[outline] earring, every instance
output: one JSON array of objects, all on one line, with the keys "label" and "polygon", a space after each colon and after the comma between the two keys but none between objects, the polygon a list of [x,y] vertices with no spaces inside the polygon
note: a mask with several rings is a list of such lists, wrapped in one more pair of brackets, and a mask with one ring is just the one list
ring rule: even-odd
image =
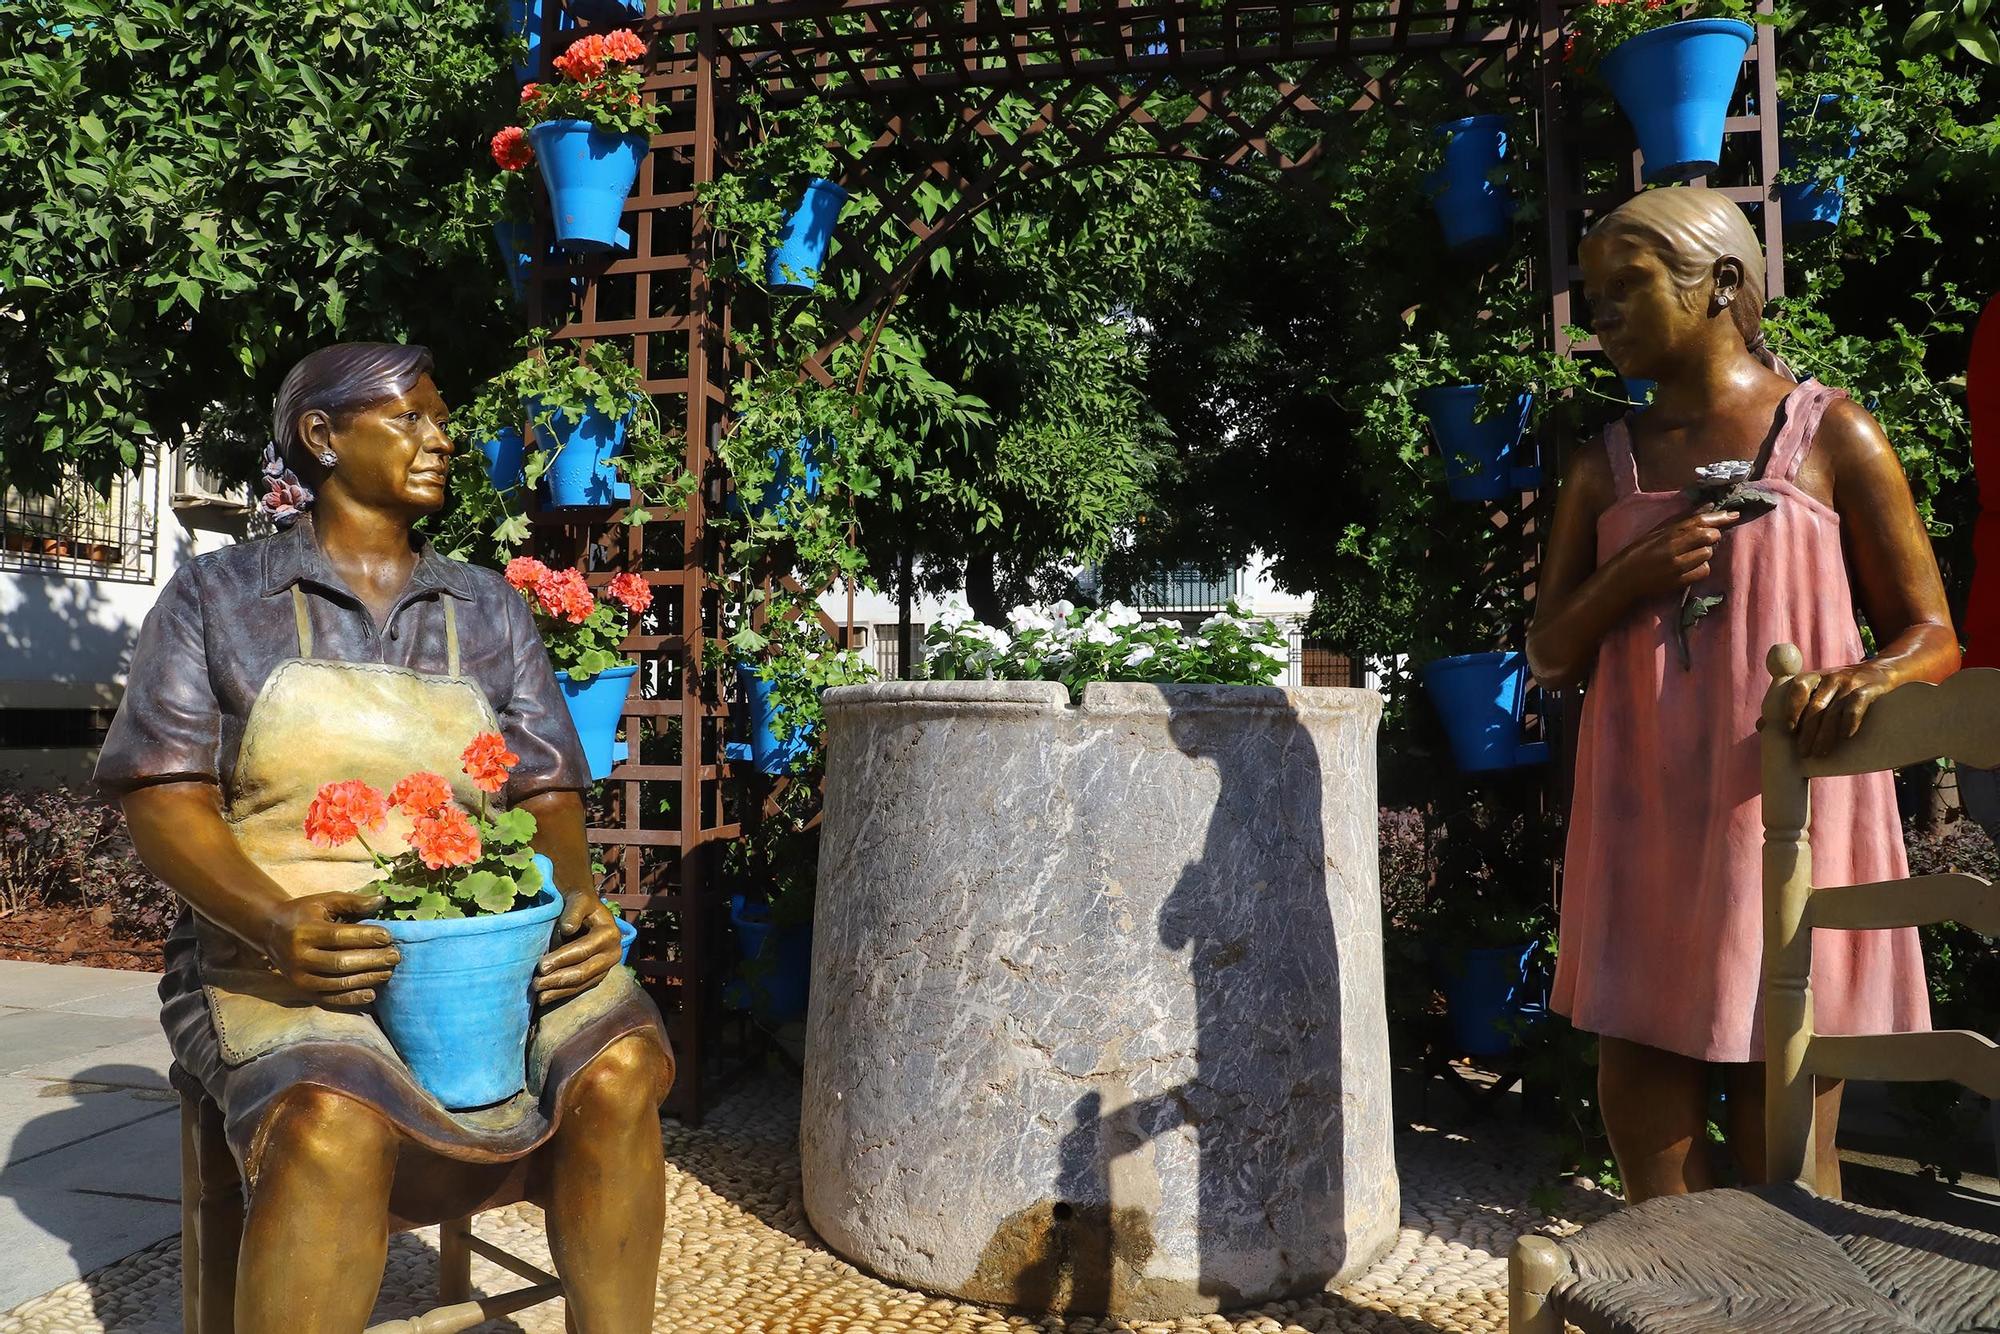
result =
[{"label": "earring", "polygon": [[331,451],[322,453],[318,457],[318,462],[324,467],[330,469],[334,467],[337,461],[336,457]]},{"label": "earring", "polygon": [[1719,306],[1726,307],[1732,303],[1733,299],[1733,295],[1725,293],[1719,295],[1715,298]]}]

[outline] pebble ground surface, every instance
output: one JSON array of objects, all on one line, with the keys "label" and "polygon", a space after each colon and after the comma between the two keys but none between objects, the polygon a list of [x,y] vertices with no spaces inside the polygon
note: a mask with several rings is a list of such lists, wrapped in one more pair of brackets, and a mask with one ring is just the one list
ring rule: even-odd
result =
[{"label": "pebble ground surface", "polygon": [[[842,1261],[815,1237],[801,1211],[797,1149],[798,1084],[776,1073],[742,1083],[712,1109],[701,1129],[667,1123],[667,1226],[653,1330],[678,1334],[997,1334],[1025,1331],[1066,1334],[1483,1334],[1506,1328],[1506,1257],[1515,1237],[1528,1230],[1563,1235],[1611,1210],[1615,1200],[1583,1183],[1555,1177],[1552,1158],[1536,1135],[1504,1119],[1470,1122],[1455,1130],[1406,1128],[1396,1140],[1403,1199],[1403,1226],[1393,1250],[1354,1282],[1321,1294],[1234,1313],[1165,1322],[1025,1317],[891,1286]],[[169,1240],[0,1314],[0,1334],[175,1334],[179,1329],[179,1245]],[[393,1238],[376,1320],[414,1315],[432,1305],[437,1265],[435,1228]],[[550,1265],[541,1212],[525,1204],[480,1216],[478,1234],[545,1268]],[[480,1327],[479,1334],[564,1334],[562,1303],[558,1301]],[[475,1256],[472,1281],[481,1293],[519,1286],[513,1277]]]}]

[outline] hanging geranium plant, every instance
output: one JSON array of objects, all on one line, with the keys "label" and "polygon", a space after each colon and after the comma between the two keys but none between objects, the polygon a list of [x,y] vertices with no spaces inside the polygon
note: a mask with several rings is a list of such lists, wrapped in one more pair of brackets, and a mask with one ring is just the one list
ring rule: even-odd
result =
[{"label": "hanging geranium plant", "polygon": [[592,592],[583,574],[575,568],[552,568],[529,556],[512,559],[504,571],[508,583],[521,593],[532,613],[554,667],[567,672],[572,681],[580,682],[617,667],[634,665],[620,654],[619,646],[628,634],[630,618],[642,615],[652,605],[652,588],[640,574],[619,574],[602,587],[605,601]]},{"label": "hanging geranium plant", "polygon": [[[651,133],[658,113],[642,96],[642,74],[636,64],[646,56],[646,43],[630,29],[620,29],[579,39],[552,63],[562,78],[554,82],[525,84],[520,90],[519,117],[521,127],[531,127],[548,121],[583,120],[608,133]],[[528,163],[512,166],[500,159],[499,144],[507,129],[495,137],[495,159],[508,170],[519,170]],[[521,135],[524,129],[508,127]]]}]

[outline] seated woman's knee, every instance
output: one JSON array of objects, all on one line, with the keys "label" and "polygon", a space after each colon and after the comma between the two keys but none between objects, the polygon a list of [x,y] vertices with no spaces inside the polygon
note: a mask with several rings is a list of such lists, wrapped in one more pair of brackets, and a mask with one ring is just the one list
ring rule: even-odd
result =
[{"label": "seated woman's knee", "polygon": [[344,1176],[373,1163],[392,1162],[396,1151],[396,1134],[384,1117],[361,1102],[335,1090],[303,1084],[286,1092],[266,1115],[264,1126],[264,1162],[284,1162]]},{"label": "seated woman's knee", "polygon": [[577,1077],[574,1094],[579,1104],[593,1104],[607,1110],[654,1110],[663,1089],[671,1081],[671,1064],[657,1044],[634,1033],[614,1041],[587,1064]]}]

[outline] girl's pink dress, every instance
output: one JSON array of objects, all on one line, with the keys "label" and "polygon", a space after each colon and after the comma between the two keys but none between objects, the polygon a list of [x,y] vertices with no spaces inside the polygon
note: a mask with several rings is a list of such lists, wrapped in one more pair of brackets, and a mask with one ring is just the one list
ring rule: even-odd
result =
[{"label": "girl's pink dress", "polygon": [[[1726,532],[1701,593],[1726,592],[1725,599],[1690,631],[1691,671],[1682,667],[1672,633],[1679,595],[1638,607],[1605,638],[1589,681],[1581,726],[1552,1005],[1579,1027],[1719,1063],[1762,1060],[1760,708],[1769,680],[1765,654],[1774,643],[1796,643],[1809,670],[1851,665],[1864,659],[1836,513],[1793,484],[1824,413],[1843,392],[1808,380],[1786,398],[1759,477],[1781,496],[1777,507]],[[1815,932],[1812,977],[1816,1032],[1869,1033],[1929,1029],[1928,997],[1916,931]],[[1907,867],[1890,773],[1813,781],[1811,840],[1816,885],[1846,885],[1903,877]],[[1597,557],[1600,564],[1666,519],[1690,510],[1683,492],[1640,492],[1629,422],[1618,422],[1605,435],[1617,496],[1597,524]]]}]

